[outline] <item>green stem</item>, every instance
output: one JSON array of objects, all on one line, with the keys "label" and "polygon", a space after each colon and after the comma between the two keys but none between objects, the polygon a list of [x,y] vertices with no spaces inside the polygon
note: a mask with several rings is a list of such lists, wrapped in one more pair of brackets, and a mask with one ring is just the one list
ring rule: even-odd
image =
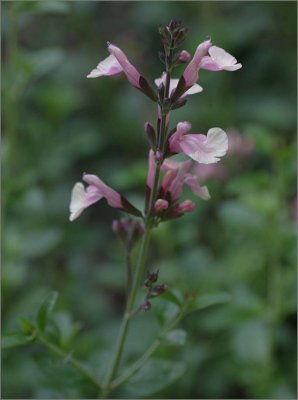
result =
[{"label": "green stem", "polygon": [[43,337],[42,336],[38,336],[38,341],[49,349],[54,353],[59,356],[63,358],[68,362],[83,375],[99,389],[101,389],[102,385],[95,379],[83,365],[72,356],[66,353],[57,346],[53,344]]},{"label": "green stem", "polygon": [[156,350],[162,342],[163,337],[179,323],[184,314],[184,308],[182,308],[180,312],[179,312],[174,320],[167,326],[163,330],[158,337],[151,345],[141,357],[129,368],[120,376],[112,382],[111,387],[113,389],[119,386],[125,382],[139,370],[146,362]]},{"label": "green stem", "polygon": [[131,259],[131,248],[127,248],[126,253],[126,264],[127,282],[127,299],[128,299],[131,287],[132,281],[132,276]]},{"label": "green stem", "polygon": [[132,313],[140,282],[143,276],[145,260],[147,255],[151,230],[152,229],[150,215],[150,211],[154,203],[159,181],[160,163],[156,163],[154,182],[150,198],[148,213],[147,213],[145,221],[145,231],[143,236],[139,253],[139,256],[130,293],[128,299],[126,309],[123,318],[121,327],[113,358],[104,383],[104,387],[101,393],[101,398],[106,398],[110,390],[110,385],[118,369],[124,348],[125,343],[130,322],[132,318]]},{"label": "green stem", "polygon": [[161,339],[156,339],[152,344],[140,358],[129,368],[120,376],[112,382],[111,387],[113,389],[121,385],[121,384],[125,382],[139,370],[146,362],[155,351],[161,343]]},{"label": "green stem", "polygon": [[114,354],[111,365],[106,377],[104,387],[101,394],[101,398],[105,398],[110,390],[110,384],[114,377],[119,365],[124,348],[124,346],[131,318],[131,312],[132,312],[140,281],[142,276],[144,265],[149,243],[150,232],[150,228],[147,224],[144,234],[141,246],[139,255],[139,259],[137,265],[132,286],[128,300],[119,335]]}]

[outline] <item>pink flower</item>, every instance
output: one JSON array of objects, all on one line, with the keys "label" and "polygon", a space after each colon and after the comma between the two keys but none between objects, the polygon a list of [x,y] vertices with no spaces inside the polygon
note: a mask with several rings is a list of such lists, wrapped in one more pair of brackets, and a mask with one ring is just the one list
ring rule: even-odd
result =
[{"label": "pink flower", "polygon": [[116,208],[123,209],[121,195],[117,192],[108,186],[101,180],[95,175],[85,174],[83,175],[83,179],[88,185],[86,190],[84,186],[81,182],[77,182],[74,186],[71,196],[70,209],[70,221],[72,221],[78,217],[84,210],[86,208],[95,203],[103,198],[105,198],[110,206]]},{"label": "pink flower", "polygon": [[232,55],[228,53],[223,49],[216,46],[212,46],[208,51],[210,56],[203,57],[200,64],[200,68],[212,71],[221,71],[219,70],[234,71],[239,69],[243,66],[239,62],[238,64],[236,59]]},{"label": "pink flower", "polygon": [[170,151],[174,152],[183,152],[195,161],[204,164],[217,163],[220,159],[219,157],[226,155],[228,147],[228,139],[226,134],[221,128],[210,128],[206,135],[200,134],[186,134],[191,128],[191,124],[187,122],[178,123],[176,131],[170,138],[169,143]]},{"label": "pink flower", "polygon": [[173,201],[177,200],[182,194],[184,184],[190,187],[193,193],[204,200],[207,200],[211,197],[206,186],[201,187],[198,180],[197,176],[191,172],[190,172],[193,166],[193,162],[190,160],[183,162],[177,162],[169,159],[165,159],[163,163],[161,169],[167,171],[163,178],[162,185],[162,189],[165,195],[168,193]]},{"label": "pink flower", "polygon": [[201,62],[203,58],[209,49],[212,45],[211,41],[210,39],[203,42],[198,46],[194,55],[192,59],[188,65],[187,66],[183,74],[184,81],[186,87],[190,87],[194,85],[198,79],[198,73],[200,68]]},{"label": "pink flower", "polygon": [[[195,83],[184,93],[183,93],[181,97],[198,93],[203,91],[203,88],[199,85]],[[169,92],[170,94],[176,90],[179,80],[180,79],[171,79],[170,82],[169,88]],[[161,78],[158,78],[154,81],[158,88],[162,82],[165,86],[166,82],[166,75],[167,74],[163,73]]]},{"label": "pink flower", "polygon": [[96,68],[91,71],[87,76],[87,78],[94,78],[102,76],[110,76],[118,74],[123,71],[122,67],[121,66],[115,57],[116,56],[110,55],[105,59],[98,64]]},{"label": "pink flower", "polygon": [[91,71],[87,76],[87,78],[94,78],[102,76],[110,76],[118,74],[123,71],[131,84],[139,89],[141,88],[139,81],[141,76],[137,70],[129,61],[127,57],[123,51],[119,48],[109,43],[108,46],[108,50],[111,55],[99,63],[96,68]]},{"label": "pink flower", "polygon": [[140,74],[137,70],[129,61],[127,57],[123,51],[119,48],[109,43],[108,44],[108,50],[112,56],[113,55],[116,58],[127,78],[132,85],[138,88],[141,88],[140,83],[140,79],[141,75]]}]

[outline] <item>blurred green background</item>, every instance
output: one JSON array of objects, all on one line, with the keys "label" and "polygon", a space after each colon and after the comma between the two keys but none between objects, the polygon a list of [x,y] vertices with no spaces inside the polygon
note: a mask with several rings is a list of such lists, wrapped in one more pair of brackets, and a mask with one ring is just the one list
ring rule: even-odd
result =
[{"label": "blurred green background", "polygon": [[[2,333],[17,331],[19,316],[33,316],[45,297],[53,290],[59,291],[59,299],[53,316],[57,331],[56,340],[62,348],[90,364],[99,376],[104,372],[111,348],[116,336],[124,304],[125,278],[122,247],[111,231],[111,221],[121,215],[103,201],[90,208],[74,223],[67,221],[71,188],[84,171],[96,174],[115,189],[121,191],[136,205],[142,204],[148,147],[143,129],[144,121],[155,122],[154,104],[129,85],[124,77],[86,79],[86,75],[107,55],[106,44],[107,39],[122,48],[137,67],[151,82],[163,72],[157,54],[161,47],[157,27],[174,19],[182,20],[190,32],[184,47],[193,53],[197,45],[210,34],[214,44],[227,50],[243,64],[243,68],[235,73],[201,71],[199,83],[204,87],[203,93],[190,97],[186,107],[173,112],[172,126],[179,121],[190,120],[195,132],[205,132],[211,127],[218,126],[233,134],[235,148],[219,167],[207,171],[204,179],[211,194],[211,201],[196,200],[197,206],[194,212],[178,220],[166,223],[154,232],[149,267],[160,270],[160,281],[182,291],[203,294],[229,293],[232,299],[227,303],[190,314],[180,325],[188,334],[185,346],[163,346],[153,355],[172,371],[183,364],[182,372],[165,388],[150,370],[139,382],[121,389],[113,395],[119,398],[296,398],[296,261],[295,228],[297,219],[296,174],[296,2],[171,2],[11,1],[2,3],[2,32],[3,210]],[[40,346],[32,345],[5,349],[2,353],[2,398],[95,398],[95,392],[66,364]],[[140,315],[131,331],[126,359],[134,359],[148,346],[158,331],[153,311]]]}]

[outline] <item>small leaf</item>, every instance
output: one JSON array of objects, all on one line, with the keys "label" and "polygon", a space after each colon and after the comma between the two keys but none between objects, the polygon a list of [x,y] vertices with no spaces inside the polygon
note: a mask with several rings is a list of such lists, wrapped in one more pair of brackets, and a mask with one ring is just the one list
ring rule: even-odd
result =
[{"label": "small leaf", "polygon": [[24,333],[16,332],[15,333],[11,333],[3,336],[1,342],[1,347],[2,349],[15,347],[27,344],[28,343],[28,339]]},{"label": "small leaf", "polygon": [[217,293],[213,293],[200,296],[190,303],[186,313],[189,313],[195,311],[204,309],[211,306],[216,305],[222,304],[230,301],[231,300],[231,296],[229,293],[225,292],[215,292]]},{"label": "small leaf", "polygon": [[182,346],[184,345],[186,341],[187,335],[186,331],[182,329],[176,329],[169,332],[168,333],[164,338],[167,342],[168,344],[178,346]]},{"label": "small leaf", "polygon": [[177,305],[180,306],[183,304],[183,296],[179,291],[175,290],[168,290],[163,294],[163,298],[168,301]]},{"label": "small leaf", "polygon": [[53,308],[56,302],[58,297],[58,293],[57,292],[53,292],[44,302],[41,306],[38,312],[37,319],[38,326],[41,331],[44,331],[46,327],[49,315]]},{"label": "small leaf", "polygon": [[20,317],[19,320],[19,324],[23,333],[28,334],[30,334],[34,329],[35,331],[35,326],[30,320],[25,317]]},{"label": "small leaf", "polygon": [[148,361],[130,380],[124,387],[125,395],[134,398],[142,397],[145,398],[163,389],[181,377],[185,371],[186,368],[184,363],[180,362],[172,362],[155,358]]}]

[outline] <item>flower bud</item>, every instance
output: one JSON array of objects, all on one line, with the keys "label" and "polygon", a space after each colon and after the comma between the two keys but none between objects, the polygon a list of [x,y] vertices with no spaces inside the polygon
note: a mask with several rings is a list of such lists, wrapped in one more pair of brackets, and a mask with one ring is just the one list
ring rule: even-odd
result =
[{"label": "flower bud", "polygon": [[148,272],[147,277],[147,278],[150,282],[154,282],[153,283],[157,281],[158,279],[159,270],[155,271],[157,272]]},{"label": "flower bud", "polygon": [[195,203],[190,200],[186,200],[184,201],[178,205],[176,210],[180,213],[190,212],[194,210],[195,206]]},{"label": "flower bud", "polygon": [[149,311],[151,307],[151,303],[147,300],[145,300],[141,305],[140,307],[145,311]]},{"label": "flower bud", "polygon": [[182,63],[188,63],[191,59],[191,55],[188,51],[184,50],[182,50],[179,55],[179,61]]},{"label": "flower bud", "polygon": [[159,213],[167,209],[169,205],[168,201],[163,199],[159,199],[155,202],[154,207],[154,211],[157,213]]},{"label": "flower bud", "polygon": [[152,289],[149,294],[150,298],[159,296],[159,295],[163,294],[166,290],[167,289],[167,285],[163,284],[159,284],[161,285],[158,285],[152,288]]},{"label": "flower bud", "polygon": [[151,147],[154,151],[156,148],[156,134],[154,129],[152,125],[148,122],[147,121],[144,125],[144,129],[147,134],[147,137]]}]

